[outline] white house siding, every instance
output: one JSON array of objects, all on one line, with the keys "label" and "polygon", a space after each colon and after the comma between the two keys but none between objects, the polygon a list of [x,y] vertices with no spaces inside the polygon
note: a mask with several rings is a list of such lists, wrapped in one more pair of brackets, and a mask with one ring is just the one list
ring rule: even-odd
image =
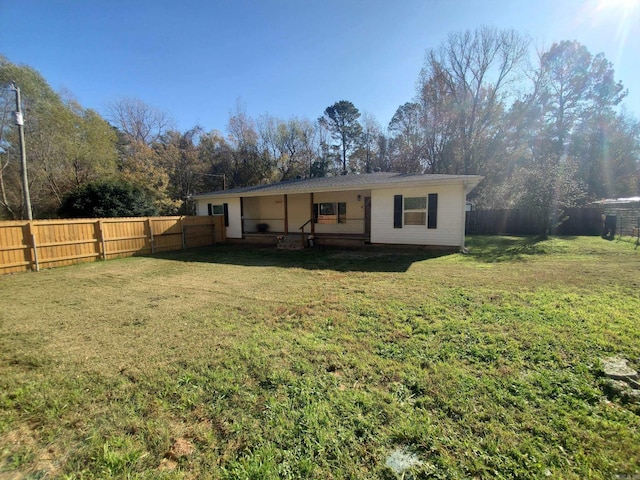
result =
[{"label": "white house siding", "polygon": [[229,224],[226,228],[226,238],[242,238],[241,211],[239,198],[219,198],[216,197],[208,199],[198,199],[196,205],[197,215],[208,216],[208,204],[219,205],[228,204],[228,216]]},{"label": "white house siding", "polygon": [[[364,234],[364,197],[370,195],[370,190],[363,190],[360,191],[326,192],[314,194],[314,203],[321,203],[346,202],[346,223],[336,224],[315,224],[314,228],[316,233]],[[360,200],[357,199],[360,195]]]},{"label": "white house siding", "polygon": [[[463,245],[464,210],[465,198],[462,183],[453,185],[446,185],[410,188],[388,188],[372,190],[371,243],[390,244],[404,244],[450,246],[454,247]],[[437,229],[428,229],[426,225],[405,225],[401,228],[394,228],[394,195],[403,195],[403,197],[425,197],[431,194],[438,194]]]}]

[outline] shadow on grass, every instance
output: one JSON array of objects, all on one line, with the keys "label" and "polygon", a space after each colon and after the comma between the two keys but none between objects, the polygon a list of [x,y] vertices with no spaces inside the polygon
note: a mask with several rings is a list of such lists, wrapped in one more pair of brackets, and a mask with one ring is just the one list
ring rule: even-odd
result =
[{"label": "shadow on grass", "polygon": [[549,253],[541,237],[537,237],[529,236],[525,237],[503,236],[472,236],[467,241],[466,245],[470,255],[477,260],[488,263],[505,262],[522,260],[527,257],[537,255],[544,255]]},{"label": "shadow on grass", "polygon": [[300,268],[310,270],[332,270],[342,272],[406,272],[413,263],[453,254],[452,252],[427,250],[416,248],[401,249],[378,247],[366,247],[358,249],[344,249],[325,247],[316,247],[298,251],[278,250],[274,247],[264,247],[229,245],[214,245],[214,246],[154,254],[152,258],[160,258],[174,261],[249,266],[273,266],[285,268]]}]

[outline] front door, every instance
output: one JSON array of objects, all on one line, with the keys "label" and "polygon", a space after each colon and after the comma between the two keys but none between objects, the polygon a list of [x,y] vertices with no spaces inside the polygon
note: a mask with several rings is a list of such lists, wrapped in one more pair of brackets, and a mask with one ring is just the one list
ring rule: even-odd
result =
[{"label": "front door", "polygon": [[364,212],[365,230],[365,234],[370,240],[371,226],[371,197],[364,197]]}]

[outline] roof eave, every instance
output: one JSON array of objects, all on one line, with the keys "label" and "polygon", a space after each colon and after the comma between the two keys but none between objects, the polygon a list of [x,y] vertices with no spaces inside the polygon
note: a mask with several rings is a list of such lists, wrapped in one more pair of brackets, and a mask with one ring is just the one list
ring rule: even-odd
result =
[{"label": "roof eave", "polygon": [[271,191],[259,190],[253,191],[229,193],[222,191],[206,193],[192,196],[193,199],[218,198],[250,197],[271,196],[289,194],[302,194],[345,191],[370,190],[392,189],[400,187],[405,188],[456,184],[463,183],[466,193],[472,191],[485,177],[478,175],[460,175],[455,177],[445,178],[425,178],[400,182],[380,183],[368,183],[338,186],[330,186],[311,188],[289,188],[285,187]]}]

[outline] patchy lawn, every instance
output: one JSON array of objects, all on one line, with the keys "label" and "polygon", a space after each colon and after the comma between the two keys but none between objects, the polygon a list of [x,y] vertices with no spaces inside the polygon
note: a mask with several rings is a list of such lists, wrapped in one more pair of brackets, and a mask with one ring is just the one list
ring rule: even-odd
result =
[{"label": "patchy lawn", "polygon": [[387,464],[389,456],[410,458],[412,478],[636,478],[640,473],[640,406],[606,394],[599,358],[621,356],[640,368],[640,251],[630,242],[607,242],[598,238],[556,238],[539,243],[527,238],[481,237],[469,239],[470,254],[434,255],[418,250],[309,250],[293,252],[223,246],[82,265],[0,278],[0,478],[241,478],[400,478]]}]

